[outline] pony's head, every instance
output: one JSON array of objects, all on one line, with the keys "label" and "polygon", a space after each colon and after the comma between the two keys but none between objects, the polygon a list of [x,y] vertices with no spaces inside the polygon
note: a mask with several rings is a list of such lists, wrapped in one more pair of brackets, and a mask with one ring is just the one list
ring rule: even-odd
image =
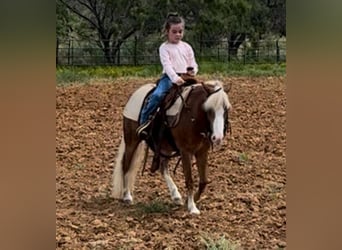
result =
[{"label": "pony's head", "polygon": [[222,82],[217,80],[213,80],[211,81],[207,81],[203,83],[210,89],[209,96],[204,103],[203,107],[207,114],[208,119],[210,123],[211,134],[210,135],[210,139],[213,144],[216,145],[221,143],[226,132],[229,126],[229,122],[228,113],[230,108],[232,107],[229,101],[227,93],[224,91]]}]

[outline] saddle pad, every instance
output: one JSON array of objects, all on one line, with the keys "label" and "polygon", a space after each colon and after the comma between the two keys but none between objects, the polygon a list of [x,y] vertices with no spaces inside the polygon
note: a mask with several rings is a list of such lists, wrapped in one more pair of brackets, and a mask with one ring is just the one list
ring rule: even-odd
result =
[{"label": "saddle pad", "polygon": [[132,95],[129,99],[124,108],[123,113],[124,116],[135,121],[138,121],[141,108],[144,100],[149,91],[157,85],[151,83],[150,84],[146,84],[137,89]]}]

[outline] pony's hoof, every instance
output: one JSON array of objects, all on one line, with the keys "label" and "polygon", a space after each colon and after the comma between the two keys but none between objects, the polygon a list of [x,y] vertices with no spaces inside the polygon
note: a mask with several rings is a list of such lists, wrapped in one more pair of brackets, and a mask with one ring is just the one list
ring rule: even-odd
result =
[{"label": "pony's hoof", "polygon": [[200,213],[201,212],[197,209],[192,209],[190,212],[190,214],[199,215]]},{"label": "pony's hoof", "polygon": [[129,199],[124,199],[123,202],[124,203],[128,205],[132,205],[133,203],[133,201]]},{"label": "pony's hoof", "polygon": [[184,205],[183,200],[180,198],[174,198],[173,201],[174,204],[180,206]]}]

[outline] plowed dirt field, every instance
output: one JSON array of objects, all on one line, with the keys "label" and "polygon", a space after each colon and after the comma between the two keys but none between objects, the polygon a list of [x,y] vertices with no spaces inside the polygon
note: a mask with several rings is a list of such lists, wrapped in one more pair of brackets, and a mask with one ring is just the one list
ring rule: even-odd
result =
[{"label": "plowed dirt field", "polygon": [[[197,216],[189,215],[185,206],[178,207],[172,204],[167,186],[159,171],[152,175],[149,170],[151,161],[149,157],[143,176],[139,170],[134,191],[134,204],[129,206],[111,197],[111,187],[112,175],[116,153],[121,137],[123,107],[134,90],[145,83],[154,82],[154,79],[140,78],[118,79],[111,82],[105,81],[56,87],[56,249],[204,249],[211,241],[222,244],[229,241],[234,242],[242,249],[277,249],[286,248],[286,176],[285,159],[286,137],[286,110],[285,77],[260,77],[256,78],[238,77],[224,78],[225,84],[233,84],[229,96],[233,108],[230,114],[232,133],[225,138],[223,144],[209,153],[209,183],[198,204],[201,214]],[[180,166],[172,176],[183,198],[186,196],[183,174]],[[170,166],[172,171],[175,159]]]}]

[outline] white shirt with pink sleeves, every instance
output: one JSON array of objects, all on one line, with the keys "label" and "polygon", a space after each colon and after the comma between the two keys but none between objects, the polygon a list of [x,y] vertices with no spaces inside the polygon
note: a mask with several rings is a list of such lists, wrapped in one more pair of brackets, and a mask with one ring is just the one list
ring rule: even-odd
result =
[{"label": "white shirt with pink sleeves", "polygon": [[160,59],[163,69],[163,73],[166,73],[168,75],[172,82],[176,82],[179,77],[176,73],[186,73],[186,67],[193,67],[195,74],[198,72],[198,66],[194,56],[194,52],[192,48],[187,42],[180,41],[176,44],[166,42],[162,43],[159,49],[159,53]]}]

